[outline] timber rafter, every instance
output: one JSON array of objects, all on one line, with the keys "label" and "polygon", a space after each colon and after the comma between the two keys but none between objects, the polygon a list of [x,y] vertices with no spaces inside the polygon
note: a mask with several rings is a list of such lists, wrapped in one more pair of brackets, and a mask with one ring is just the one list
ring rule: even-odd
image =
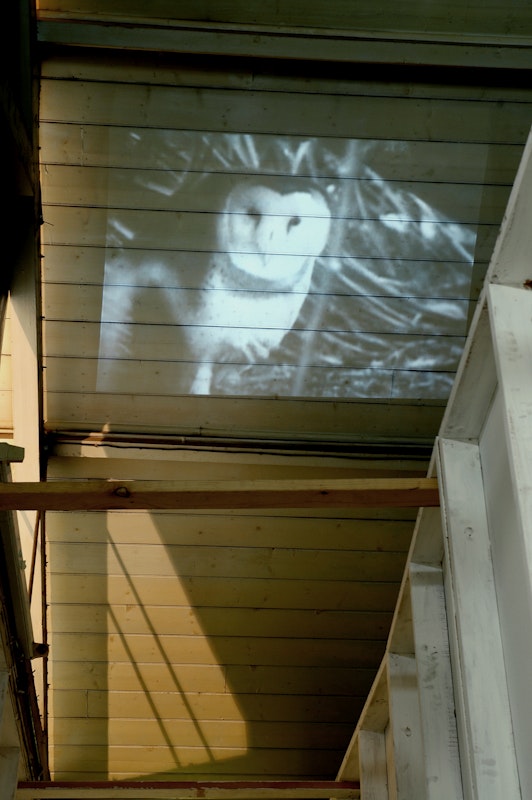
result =
[{"label": "timber rafter", "polygon": [[359,782],[349,781],[200,781],[158,782],[143,781],[108,782],[19,782],[15,800],[119,800],[189,800],[194,797],[203,800],[293,800],[324,800],[329,797],[338,800],[357,800],[360,796]]},{"label": "timber rafter", "polygon": [[440,505],[437,478],[366,478],[364,479],[213,481],[130,481],[107,480],[32,482],[8,483],[0,484],[0,510],[58,510],[62,511],[85,510],[151,510],[283,508],[325,508],[432,507]]}]

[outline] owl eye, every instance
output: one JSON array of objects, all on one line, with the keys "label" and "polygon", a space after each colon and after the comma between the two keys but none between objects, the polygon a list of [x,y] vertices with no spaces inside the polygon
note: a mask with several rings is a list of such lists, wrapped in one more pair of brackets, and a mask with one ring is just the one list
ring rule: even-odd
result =
[{"label": "owl eye", "polygon": [[246,212],[248,217],[251,218],[255,225],[257,225],[260,220],[262,216],[260,212],[257,208],[252,206],[248,208]]},{"label": "owl eye", "polygon": [[297,227],[301,222],[301,217],[297,216],[293,216],[288,220],[287,230],[290,231],[293,227]]}]

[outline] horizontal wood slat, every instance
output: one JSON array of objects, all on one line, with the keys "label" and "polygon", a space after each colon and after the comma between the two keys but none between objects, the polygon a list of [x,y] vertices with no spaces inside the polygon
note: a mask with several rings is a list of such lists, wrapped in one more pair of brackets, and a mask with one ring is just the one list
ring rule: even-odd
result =
[{"label": "horizontal wood slat", "polygon": [[[54,720],[54,741],[56,746],[75,745],[97,746],[108,736],[118,741],[124,746],[136,745],[140,740],[146,747],[164,746],[177,747],[183,746],[200,747],[206,740],[210,747],[239,747],[246,738],[246,723],[243,719],[229,720],[214,718],[202,720],[199,726],[196,719],[189,716],[183,719],[165,719],[162,715],[157,719],[107,719],[100,718]],[[256,748],[283,747],[290,749],[299,749],[303,744],[311,748],[321,746],[325,749],[340,749],[348,741],[352,732],[352,724],[347,723],[293,722],[284,721],[281,726],[276,722],[257,720],[253,724],[253,741]]]},{"label": "horizontal wood slat", "polygon": [[[376,146],[374,155],[352,171],[352,177],[363,177],[367,167],[377,168],[383,179],[397,181],[427,181],[501,185],[509,187],[514,179],[522,149],[522,144],[449,142],[435,141],[409,141],[405,150],[405,143],[388,138]],[[165,142],[165,132],[143,128],[124,130],[110,140],[107,126],[94,124],[80,127],[66,123],[40,121],[41,136],[47,144],[42,164],[53,165],[117,168],[139,168],[138,154],[134,148],[125,148],[118,145],[129,134],[141,134],[146,148],[141,161],[144,170],[160,168],[160,145]],[[207,172],[231,172],[212,152],[207,151],[201,167]],[[166,166],[168,170],[180,169],[184,165],[178,151],[168,150]],[[330,146],[338,150],[344,140],[332,136],[327,138]],[[294,137],[287,137],[294,147],[300,142]],[[255,134],[257,144],[262,144],[263,136]],[[494,157],[486,162],[488,147]],[[365,84],[366,92],[372,91],[372,84]],[[434,94],[437,87],[431,87]]]},{"label": "horizontal wood slat", "polygon": [[116,629],[119,634],[127,638],[132,634],[153,635],[153,630],[157,630],[157,639],[164,651],[164,636],[177,634],[201,636],[206,630],[210,636],[221,636],[229,630],[237,631],[239,636],[269,638],[275,636],[335,639],[349,638],[386,640],[392,616],[391,612],[363,611],[325,611],[288,609],[215,608],[187,607],[171,608],[163,607],[119,606],[111,609],[107,606],[54,605],[52,612],[52,624],[56,632],[89,633],[93,634],[106,631],[108,616],[112,621],[111,630]]},{"label": "horizontal wood slat", "polygon": [[[414,38],[421,27],[423,41],[454,41],[455,36],[464,48],[464,32],[473,31],[475,39],[502,42],[507,36],[512,41],[527,34],[532,24],[530,8],[525,0],[516,0],[509,6],[493,0],[488,0],[480,6],[475,3],[462,4],[454,0],[443,0],[436,5],[429,4],[423,13],[422,24],[416,7],[406,0],[395,2],[383,0],[377,5],[369,0],[360,0],[355,4],[348,2],[333,2],[325,4],[319,0],[297,0],[275,4],[246,5],[236,0],[226,0],[212,6],[192,0],[183,0],[177,5],[171,0],[155,0],[147,7],[143,0],[135,0],[113,7],[113,15],[106,0],[53,0],[40,1],[39,6],[40,17],[46,19],[87,19],[118,22],[135,21],[140,28],[149,21],[160,26],[163,21],[198,26],[205,25],[208,29],[216,23],[221,27],[234,28],[236,20],[242,28],[258,35],[265,28],[307,30],[307,37],[311,42],[316,28],[323,35],[323,31],[343,32],[345,36],[354,31],[375,36],[385,28],[387,38],[393,31],[397,35],[401,32]],[[464,57],[470,54],[471,44]]]},{"label": "horizontal wood slat", "polygon": [[[144,164],[134,169],[128,169],[79,166],[65,166],[49,164],[43,172],[43,188],[50,206],[65,206],[67,196],[69,206],[106,208],[110,211],[135,209],[212,214],[217,212],[232,189],[242,178],[242,172],[215,172],[198,184],[191,181],[183,188],[178,188],[186,179],[186,172],[144,168]],[[508,199],[508,188],[503,185],[485,187],[481,184],[469,183],[457,179],[455,184],[448,179],[444,182],[403,180],[394,182],[394,191],[403,194],[414,192],[428,203],[422,210],[423,221],[438,221],[440,217],[435,209],[451,211],[455,222],[478,222],[498,225]],[[364,174],[359,178],[352,176],[342,178],[342,183],[350,193],[382,190],[383,177],[379,174],[372,177]],[[265,163],[262,168],[270,188],[282,194],[286,189],[286,175],[275,173],[275,166]],[[325,196],[332,177],[319,175],[313,179],[313,183]],[[289,180],[293,190],[300,186],[304,192],[308,185],[308,177],[296,175]],[[479,202],[484,198],[479,219]]]},{"label": "horizontal wood slat", "polygon": [[[528,130],[520,103],[483,100],[463,100],[458,103],[452,98],[392,97],[392,92],[380,97],[364,96],[365,113],[360,114],[360,94],[346,97],[347,102],[341,105],[334,95],[307,95],[296,92],[247,90],[245,103],[235,101],[237,90],[206,87],[201,88],[107,84],[88,81],[65,81],[50,90],[50,82],[45,80],[42,85],[41,119],[46,122],[66,122],[87,123],[117,127],[125,126],[203,131],[230,131],[279,134],[279,120],[283,120],[283,134],[307,136],[328,136],[333,129],[336,137],[364,138],[381,138],[384,131],[388,132],[393,118],[393,138],[464,142],[484,142],[489,130],[493,141],[507,144],[524,143]],[[497,126],[493,126],[493,110],[501,111]]]},{"label": "horizontal wood slat", "polygon": [[[174,692],[150,692],[149,696],[141,692],[84,690],[75,689],[69,690],[56,689],[52,687],[49,694],[50,706],[56,719],[90,718],[137,719],[153,719],[154,711],[166,720],[190,717],[190,707],[194,708],[198,719],[208,718],[213,711],[224,719],[242,719],[242,714],[231,693],[221,693],[217,695],[201,693],[188,693],[186,699]],[[341,722],[354,724],[367,696],[364,691],[358,698],[353,695],[316,696],[308,695],[264,694],[251,693],[238,695],[238,701],[246,710],[246,717],[251,723],[255,720],[286,721],[296,722],[301,721]]]},{"label": "horizontal wood slat", "polygon": [[[406,552],[409,548],[414,521],[399,517],[395,519],[363,519],[351,518],[343,511],[329,517],[313,518],[310,513],[301,512],[301,516],[285,516],[274,512],[226,514],[213,512],[207,513],[156,512],[140,511],[129,514],[126,521],[119,512],[95,516],[94,512],[78,512],[67,515],[50,511],[47,520],[47,539],[49,543],[105,544],[111,541],[120,548],[124,545],[135,545],[215,547],[222,545],[230,547],[271,547],[298,549],[356,550]],[[171,604],[175,604],[176,598],[171,585],[163,583],[156,590],[160,598],[167,593],[172,597]],[[149,602],[150,583],[142,587],[144,601]],[[99,595],[96,588],[93,597]]]},{"label": "horizontal wood slat", "polygon": [[[362,271],[375,289],[375,296],[399,298],[404,297],[432,298],[437,294],[438,299],[469,299],[479,295],[486,264],[481,264],[478,257],[472,274],[470,262],[444,261],[439,253],[435,261],[424,261],[417,257],[412,260],[394,260],[372,257],[366,260],[358,257],[356,263],[358,275]],[[88,246],[61,244],[57,246],[44,244],[43,249],[44,290],[52,300],[56,291],[69,291],[55,288],[72,284],[78,288],[78,294],[71,288],[70,298],[65,294],[63,298],[72,302],[70,309],[55,305],[56,317],[52,316],[54,306],[46,309],[47,343],[47,352],[56,355],[66,353],[72,355],[91,354],[77,348],[74,353],[57,349],[58,337],[53,335],[54,322],[79,322],[77,314],[78,302],[83,300],[84,313],[88,314],[91,298],[98,300],[93,287],[103,285],[106,260],[111,261],[121,255],[118,248],[92,245]],[[198,271],[201,267],[201,256],[193,252],[182,253],[178,251],[158,250],[158,255],[164,258],[171,256],[173,262],[179,264],[179,273],[172,274],[169,270],[165,276],[166,285],[171,288],[179,288],[185,285],[190,288],[201,288],[201,281],[198,277]],[[133,274],[140,274],[143,268],[153,257],[153,251],[147,249],[131,250],[126,254]],[[395,280],[398,270],[412,279],[401,282]],[[348,296],[351,290],[345,286],[338,285],[338,292]],[[92,320],[87,318],[85,327],[100,321],[99,317]],[[319,294],[319,288],[311,287],[309,295]],[[63,341],[61,346],[72,347],[72,342]],[[77,341],[81,349],[88,344]],[[115,277],[115,286],[120,283]],[[98,334],[97,329],[92,338]]]},{"label": "horizontal wood slat", "polygon": [[0,485],[0,510],[85,510],[120,509],[281,508],[292,507],[307,508],[374,507],[383,506],[404,507],[439,506],[438,479],[428,478],[381,478],[327,481],[309,480],[279,482],[275,481],[180,482],[92,481],[84,483],[73,481],[11,483]]},{"label": "horizontal wood slat", "polygon": [[101,544],[57,544],[50,548],[54,565],[53,572],[61,575],[66,572],[82,575],[98,574],[116,576],[125,575],[134,583],[136,576],[173,577],[183,575],[188,577],[251,578],[290,580],[348,580],[356,575],[359,580],[396,581],[401,578],[406,552],[380,552],[347,550],[343,553],[333,550],[327,550],[325,537],[322,547],[309,549],[275,548],[235,548],[224,546],[200,548],[189,546],[158,547],[125,545],[110,549]]},{"label": "horizontal wood slat", "polygon": [[137,782],[131,781],[119,782],[67,782],[63,781],[33,782],[20,781],[17,787],[16,800],[58,800],[65,797],[69,800],[149,800],[187,800],[197,798],[203,800],[281,800],[313,800],[326,799],[332,796],[338,800],[349,800],[360,797],[358,782],[340,781],[286,781],[282,782],[262,781],[238,781],[216,782],[201,781],[157,782],[149,781]]},{"label": "horizontal wood slat", "polygon": [[[71,564],[75,571],[71,574],[58,574],[60,566],[53,566],[50,593],[51,603],[72,604],[128,604],[135,597],[140,604],[148,606],[181,606],[191,602],[191,598],[200,598],[202,607],[223,607],[324,609],[371,611],[392,611],[398,594],[396,581],[386,582],[376,581],[379,561],[371,559],[376,569],[365,583],[358,573],[356,582],[350,575],[344,580],[337,578],[330,580],[298,580],[294,575],[287,579],[244,577],[242,582],[227,580],[227,576],[211,577],[180,574],[178,581],[174,573],[166,576],[157,575],[157,580],[151,575],[126,575],[84,574],[75,569],[77,563],[72,559]],[[397,572],[402,561],[396,557]],[[201,549],[197,556],[203,558]]]},{"label": "horizontal wood slat", "polygon": [[370,689],[375,673],[375,669],[343,667],[327,668],[238,665],[175,665],[175,669],[165,663],[153,664],[136,664],[121,662],[112,665],[111,673],[106,662],[86,662],[79,664],[72,662],[54,662],[51,671],[52,682],[69,690],[82,690],[88,688],[104,692],[124,691],[145,693],[148,686],[149,692],[176,691],[186,697],[196,693],[246,695],[251,693],[264,694],[327,696],[334,694],[343,696],[354,695],[359,698]]}]

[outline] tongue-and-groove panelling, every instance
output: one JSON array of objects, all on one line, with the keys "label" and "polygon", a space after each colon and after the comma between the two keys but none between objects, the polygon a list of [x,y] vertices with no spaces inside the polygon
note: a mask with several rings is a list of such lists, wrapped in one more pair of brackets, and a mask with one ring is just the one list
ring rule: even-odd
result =
[{"label": "tongue-and-groove panelling", "polygon": [[[269,75],[240,66],[233,71],[156,64],[152,70],[120,59],[114,63],[94,57],[89,61],[62,59],[43,63],[41,131],[44,214],[44,334],[46,423],[49,427],[223,433],[339,438],[363,436],[431,439],[439,421],[531,119],[530,91],[451,86],[425,86]],[[271,286],[220,283],[206,264],[228,258],[207,232],[224,211],[227,196],[251,179],[270,200],[289,196],[314,201],[309,230],[328,229],[327,246],[306,256],[314,262],[309,292],[299,283],[273,291]],[[284,212],[272,216],[283,225]]]},{"label": "tongue-and-groove panelling", "polygon": [[[317,513],[298,509],[281,511],[158,513],[47,513],[50,652],[50,736],[52,767],[56,779],[87,780],[140,777],[297,778],[335,775],[383,653],[413,527],[413,510],[342,510]],[[76,449],[65,444],[50,461],[48,477],[150,479],[263,477],[272,478],[355,475],[373,468],[369,463],[348,466],[332,459],[318,467],[309,458],[248,457],[244,466],[233,456],[197,456],[138,450],[87,447],[82,458],[67,455]]]}]

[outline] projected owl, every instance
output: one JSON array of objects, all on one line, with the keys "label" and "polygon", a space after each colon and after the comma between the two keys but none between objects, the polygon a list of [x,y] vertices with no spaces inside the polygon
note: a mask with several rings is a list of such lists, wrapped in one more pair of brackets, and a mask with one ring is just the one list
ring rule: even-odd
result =
[{"label": "projected owl", "polygon": [[263,184],[242,182],[231,190],[217,218],[216,229],[217,251],[210,260],[199,301],[194,311],[198,326],[187,326],[184,335],[191,355],[201,363],[190,390],[194,394],[210,393],[215,362],[244,359],[247,363],[264,361],[273,348],[277,347],[295,322],[309,289],[315,260],[322,252],[329,236],[331,213],[325,197],[316,189],[294,190],[282,193]]}]

